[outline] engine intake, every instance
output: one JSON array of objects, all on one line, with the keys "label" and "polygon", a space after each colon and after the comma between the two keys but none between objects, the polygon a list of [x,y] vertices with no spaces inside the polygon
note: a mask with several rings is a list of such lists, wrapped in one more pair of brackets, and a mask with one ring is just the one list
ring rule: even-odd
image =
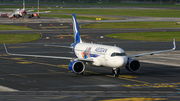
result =
[{"label": "engine intake", "polygon": [[34,17],[34,14],[32,14],[31,17]]},{"label": "engine intake", "polygon": [[140,62],[136,59],[130,58],[132,59],[129,59],[125,67],[126,67],[127,70],[131,72],[135,72],[139,70],[140,68]]},{"label": "engine intake", "polygon": [[19,18],[21,16],[17,14],[16,17],[17,18]]},{"label": "engine intake", "polygon": [[69,66],[69,70],[74,73],[79,74],[83,73],[85,69],[85,66],[83,62],[81,61],[74,61],[70,63]]}]

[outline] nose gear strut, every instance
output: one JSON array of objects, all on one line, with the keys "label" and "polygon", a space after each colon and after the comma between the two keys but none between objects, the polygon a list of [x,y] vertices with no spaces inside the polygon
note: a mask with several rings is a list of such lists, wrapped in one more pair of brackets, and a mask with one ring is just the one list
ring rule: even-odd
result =
[{"label": "nose gear strut", "polygon": [[114,75],[115,79],[117,77],[119,77],[120,69],[118,68],[113,68],[112,71]]}]

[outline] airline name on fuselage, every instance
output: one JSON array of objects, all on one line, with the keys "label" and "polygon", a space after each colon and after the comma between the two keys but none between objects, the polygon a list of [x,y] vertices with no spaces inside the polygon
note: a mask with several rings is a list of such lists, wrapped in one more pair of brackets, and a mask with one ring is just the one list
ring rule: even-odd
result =
[{"label": "airline name on fuselage", "polygon": [[97,47],[95,50],[96,52],[105,53],[106,53],[107,49],[101,47]]}]

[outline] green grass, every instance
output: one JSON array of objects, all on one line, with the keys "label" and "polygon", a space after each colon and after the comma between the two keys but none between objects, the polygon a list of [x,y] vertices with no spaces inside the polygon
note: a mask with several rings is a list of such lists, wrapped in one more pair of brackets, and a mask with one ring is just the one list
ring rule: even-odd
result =
[{"label": "green grass", "polygon": [[[50,9],[51,13],[60,13],[73,14],[71,13],[80,14],[87,14],[102,15],[113,15],[128,16],[137,16],[152,17],[180,17],[180,12],[179,14],[180,10],[178,9]],[[46,10],[40,10],[43,11],[48,11]]]},{"label": "green grass", "polygon": [[151,41],[172,41],[174,37],[176,40],[176,41],[180,41],[180,32],[140,32],[138,33],[125,33],[109,34],[105,36],[110,37],[121,39],[132,40],[136,40]]},{"label": "green grass", "polygon": [[[67,9],[63,8],[64,9],[40,9],[40,12],[47,11],[51,11],[51,13],[55,13],[72,14],[72,13],[79,14],[85,14],[102,15],[111,15],[128,16],[135,16],[152,17],[180,17],[180,12],[179,14],[180,10],[178,9],[115,9],[117,8],[113,9],[77,9],[71,8]],[[36,10],[34,11],[32,12],[34,12],[38,11]]]},{"label": "green grass", "polygon": [[39,34],[0,34],[0,41],[1,45],[3,42],[7,44],[21,43],[25,42],[34,41],[40,38],[41,35]]},{"label": "green grass", "polygon": [[159,22],[147,21],[145,22],[116,22],[100,23],[95,23],[87,24],[80,26],[83,28],[180,28],[180,25],[175,25],[173,24],[177,22]]},{"label": "green grass", "polygon": [[34,30],[31,28],[23,26],[9,25],[0,25],[0,30]]},{"label": "green grass", "polygon": [[[96,20],[96,18],[101,18],[101,20],[120,20],[125,18],[122,18],[110,17],[96,16],[90,16],[80,15],[76,15],[77,20],[78,19],[89,20]],[[50,17],[63,18],[72,18],[72,15],[64,15],[58,14],[60,15],[52,14],[41,14],[41,16],[46,17]]]},{"label": "green grass", "polygon": [[[66,3],[58,2],[42,2],[40,1],[40,5],[43,6],[41,4],[48,4],[50,7],[52,3],[54,5],[55,4],[59,5],[57,4],[62,5],[91,5],[95,6],[93,5],[102,6],[132,6],[135,7],[133,6],[138,7],[179,7],[179,5],[169,4],[150,4],[136,3],[137,4],[133,3],[117,3],[119,2],[115,3],[72,3],[64,2]],[[13,4],[11,3],[16,4],[22,4],[22,1],[18,2],[6,2],[6,4],[10,3]],[[26,4],[37,4],[37,2],[33,2],[29,1],[30,2],[26,2]],[[9,5],[13,7],[16,5]],[[0,2],[0,3],[4,3],[5,2]],[[2,7],[4,8],[7,6]]]}]

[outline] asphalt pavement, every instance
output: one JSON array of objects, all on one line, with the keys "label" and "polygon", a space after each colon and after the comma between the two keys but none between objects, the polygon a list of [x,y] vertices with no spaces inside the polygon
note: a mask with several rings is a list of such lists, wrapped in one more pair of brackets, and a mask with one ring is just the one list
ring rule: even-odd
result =
[{"label": "asphalt pavement", "polygon": [[[137,58],[141,63],[141,69],[137,72],[129,72],[124,68],[122,69],[118,78],[113,77],[111,68],[105,67],[101,67],[87,66],[84,75],[78,75],[74,74],[69,71],[68,67],[70,60],[54,59],[36,58],[30,57],[10,56],[6,54],[3,45],[0,45],[0,92],[0,100],[16,100],[21,101],[29,99],[30,100],[57,100],[90,101],[95,101],[104,100],[108,101],[117,100],[171,100],[175,101],[180,99],[180,85],[179,78],[180,80],[179,57],[179,42],[176,42],[177,46],[177,50],[174,52],[160,54],[152,56],[148,56]],[[48,44],[65,45],[67,46],[73,43],[73,36],[72,27],[71,23],[65,22],[66,23],[53,22],[55,23],[46,22],[46,23],[11,23],[14,25],[19,25],[23,26],[25,24],[29,27],[35,28],[35,30],[30,31],[0,31],[0,33],[6,33],[4,34],[15,33],[25,33],[23,34],[32,33],[41,33],[41,39],[35,41],[17,44],[13,44],[7,45],[8,51],[11,53],[43,55],[54,56],[58,56],[75,57],[71,49],[52,47],[47,47],[43,45]],[[80,33],[84,42],[91,42],[100,44],[115,45],[124,49],[128,55],[147,52],[168,49],[172,49],[172,42],[156,42],[140,41],[124,40],[106,37],[103,35],[118,32],[120,33],[125,32],[134,32],[157,31],[172,31],[174,30],[179,31],[178,27],[177,29],[169,28],[167,29],[80,29]]]}]

